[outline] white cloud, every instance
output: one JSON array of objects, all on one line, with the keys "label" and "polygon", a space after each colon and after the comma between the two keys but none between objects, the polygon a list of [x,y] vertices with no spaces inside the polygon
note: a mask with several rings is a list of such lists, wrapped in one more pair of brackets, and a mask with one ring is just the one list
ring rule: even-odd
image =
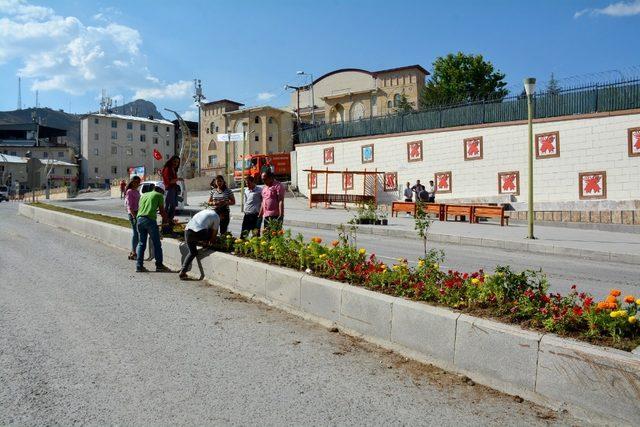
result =
[{"label": "white cloud", "polygon": [[190,94],[191,88],[193,84],[191,81],[179,81],[179,82],[151,88],[138,89],[134,94],[134,98],[155,99],[179,99],[188,97]]},{"label": "white cloud", "polygon": [[257,99],[260,101],[267,101],[275,97],[276,95],[272,93],[268,92],[262,92],[257,95]]},{"label": "white cloud", "polygon": [[142,37],[136,29],[113,22],[110,18],[121,13],[116,9],[108,8],[103,10],[94,18],[100,21],[99,25],[85,25],[77,17],[57,15],[53,9],[30,4],[25,0],[0,0],[0,64],[16,59],[22,64],[17,74],[32,81],[32,90],[57,90],[77,95],[103,88],[110,90],[127,90],[136,92],[136,96],[159,99],[169,98],[173,99],[189,97],[189,82],[181,81],[167,84],[156,77],[148,70],[146,57],[142,52]]},{"label": "white cloud", "polygon": [[180,114],[183,119],[189,121],[198,121],[198,108],[197,104],[193,103],[188,107],[188,109],[181,113]]},{"label": "white cloud", "polygon": [[622,1],[610,4],[603,8],[590,8],[579,11],[574,14],[574,18],[578,18],[584,15],[589,15],[593,16],[600,15],[605,15],[615,17],[631,16],[640,14],[640,0],[634,0],[630,1]]}]

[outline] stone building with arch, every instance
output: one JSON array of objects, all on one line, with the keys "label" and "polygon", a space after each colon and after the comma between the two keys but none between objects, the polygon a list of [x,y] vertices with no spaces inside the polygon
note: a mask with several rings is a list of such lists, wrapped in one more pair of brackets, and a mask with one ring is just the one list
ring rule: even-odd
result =
[{"label": "stone building with arch", "polygon": [[425,80],[429,73],[420,65],[407,66],[377,71],[368,71],[363,69],[349,68],[335,70],[325,74],[313,81],[314,111],[311,106],[311,84],[301,87],[298,93],[294,92],[291,97],[291,109],[299,114],[300,120],[310,124],[313,111],[316,123],[350,121],[376,116],[394,113],[403,94],[414,108],[418,108],[418,100],[419,94],[425,84]]},{"label": "stone building with arch", "polygon": [[213,176],[219,174],[225,174],[227,166],[232,171],[234,162],[240,158],[242,151],[242,142],[225,143],[216,141],[218,134],[242,132],[246,129],[249,134],[246,149],[246,154],[266,154],[284,152],[289,152],[293,150],[293,129],[294,117],[291,112],[270,106],[259,106],[247,108],[241,108],[244,104],[226,99],[204,103],[201,107],[201,174]]}]

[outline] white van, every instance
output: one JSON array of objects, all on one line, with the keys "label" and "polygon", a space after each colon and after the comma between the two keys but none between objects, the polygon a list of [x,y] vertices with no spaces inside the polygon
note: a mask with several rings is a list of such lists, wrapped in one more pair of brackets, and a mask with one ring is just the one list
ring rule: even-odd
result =
[{"label": "white van", "polygon": [[[178,195],[178,202],[177,209],[183,209],[187,203],[187,199],[186,188],[183,181],[177,181],[180,189],[180,193]],[[143,181],[138,188],[138,191],[143,194],[147,192],[152,191],[157,183],[161,183],[163,181]]]}]

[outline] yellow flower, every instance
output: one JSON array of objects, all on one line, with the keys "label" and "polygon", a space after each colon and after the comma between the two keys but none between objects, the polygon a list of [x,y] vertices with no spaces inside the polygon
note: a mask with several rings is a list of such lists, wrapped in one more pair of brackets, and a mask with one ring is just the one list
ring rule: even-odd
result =
[{"label": "yellow flower", "polygon": [[629,316],[628,321],[631,324],[635,324],[637,320],[635,316]]},{"label": "yellow flower", "polygon": [[321,254],[320,253],[319,258],[322,259],[326,258],[327,255],[325,254]]},{"label": "yellow flower", "polygon": [[262,241],[261,244],[262,246],[266,246],[268,243],[266,241]]},{"label": "yellow flower", "polygon": [[364,255],[366,253],[366,249],[362,248],[360,248],[358,252],[360,253],[358,254]]},{"label": "yellow flower", "polygon": [[480,280],[477,278],[472,278],[471,282],[473,283],[471,284],[475,284],[473,285],[480,283]]},{"label": "yellow flower", "polygon": [[274,246],[270,246],[269,248],[270,250],[274,250]]},{"label": "yellow flower", "polygon": [[381,267],[382,271],[387,271],[388,268],[386,264],[382,264]]},{"label": "yellow flower", "polygon": [[244,243],[245,246],[249,246],[250,245],[250,241],[249,243],[248,241]]},{"label": "yellow flower", "polygon": [[434,263],[433,266],[434,269],[439,269],[439,265],[438,263]]},{"label": "yellow flower", "polygon": [[423,260],[419,260],[417,264],[420,268],[424,266],[424,264],[425,264]]},{"label": "yellow flower", "polygon": [[610,311],[610,316],[611,318],[615,318],[618,317],[618,311],[612,311],[611,313]]},{"label": "yellow flower", "polygon": [[242,239],[236,239],[235,242],[237,244],[242,243]]},{"label": "yellow flower", "polygon": [[640,307],[640,298],[635,301],[637,305],[639,305]]}]

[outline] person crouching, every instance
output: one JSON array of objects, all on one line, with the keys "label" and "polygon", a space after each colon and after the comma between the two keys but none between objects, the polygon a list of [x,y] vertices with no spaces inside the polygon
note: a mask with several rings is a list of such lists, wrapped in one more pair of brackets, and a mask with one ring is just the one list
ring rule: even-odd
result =
[{"label": "person crouching", "polygon": [[179,274],[179,278],[183,280],[187,279],[187,272],[191,265],[193,260],[198,255],[197,245],[208,242],[212,244],[215,242],[218,232],[218,228],[220,224],[220,217],[215,211],[208,209],[204,209],[193,216],[187,224],[185,228],[185,242],[188,248],[188,254],[185,259]]}]

